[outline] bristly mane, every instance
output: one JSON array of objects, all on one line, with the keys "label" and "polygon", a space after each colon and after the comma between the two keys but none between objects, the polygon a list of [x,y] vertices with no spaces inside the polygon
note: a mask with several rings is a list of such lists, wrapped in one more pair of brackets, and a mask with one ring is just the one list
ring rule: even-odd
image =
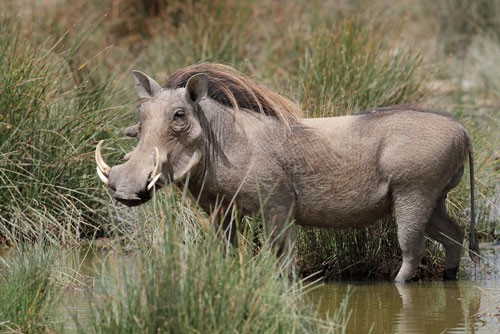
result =
[{"label": "bristly mane", "polygon": [[223,105],[237,109],[244,108],[270,116],[274,117],[286,123],[299,119],[301,115],[300,109],[293,103],[289,100],[275,92],[265,87],[258,84],[240,72],[227,65],[212,63],[204,63],[202,64],[192,65],[178,70],[170,76],[164,88],[173,89],[184,87],[190,77],[196,74],[203,73],[207,74],[209,83],[208,86],[208,96],[212,99]]},{"label": "bristly mane", "polygon": [[445,112],[430,109],[426,109],[422,108],[417,105],[413,104],[403,104],[399,105],[396,105],[384,107],[379,107],[366,110],[356,114],[357,115],[369,117],[382,117],[389,114],[404,111],[411,111],[434,114],[449,118],[456,119],[452,114]]}]

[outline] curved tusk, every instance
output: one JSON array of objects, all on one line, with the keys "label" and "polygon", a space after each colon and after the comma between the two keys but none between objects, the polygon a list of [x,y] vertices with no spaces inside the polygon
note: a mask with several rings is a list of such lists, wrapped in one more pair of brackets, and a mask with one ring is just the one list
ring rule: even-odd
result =
[{"label": "curved tusk", "polygon": [[100,179],[104,184],[108,185],[109,183],[108,177],[104,175],[102,171],[101,171],[99,167],[96,167],[97,173]]},{"label": "curved tusk", "polygon": [[153,179],[149,183],[147,187],[147,191],[149,191],[153,188],[160,177],[161,177],[162,173],[162,168],[160,162],[159,155],[159,151],[157,147],[155,147],[155,165],[152,176],[153,175],[154,175]]},{"label": "curved tusk", "polygon": [[101,154],[101,149],[104,142],[104,140],[101,140],[96,147],[95,156],[96,163],[98,168],[99,171],[100,169],[101,174],[107,178],[111,169],[104,161]]},{"label": "curved tusk", "polygon": [[153,175],[161,174],[162,170],[159,157],[160,156],[159,151],[157,147],[155,147],[155,166],[154,170]]},{"label": "curved tusk", "polygon": [[159,173],[161,174],[157,174],[148,185],[147,188],[148,193],[155,185],[158,180],[161,176],[163,174]]}]

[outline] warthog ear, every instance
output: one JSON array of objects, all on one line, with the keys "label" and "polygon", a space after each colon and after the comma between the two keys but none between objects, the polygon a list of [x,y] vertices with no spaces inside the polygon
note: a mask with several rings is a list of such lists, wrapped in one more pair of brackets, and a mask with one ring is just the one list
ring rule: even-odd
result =
[{"label": "warthog ear", "polygon": [[188,81],[186,85],[186,94],[188,98],[196,104],[198,104],[201,99],[207,96],[208,90],[208,76],[204,73],[198,73],[200,74],[193,75]]},{"label": "warthog ear", "polygon": [[140,98],[149,99],[155,96],[159,92],[161,91],[162,87],[153,79],[147,75],[142,72],[133,69],[132,73],[134,76],[136,87],[137,93]]}]

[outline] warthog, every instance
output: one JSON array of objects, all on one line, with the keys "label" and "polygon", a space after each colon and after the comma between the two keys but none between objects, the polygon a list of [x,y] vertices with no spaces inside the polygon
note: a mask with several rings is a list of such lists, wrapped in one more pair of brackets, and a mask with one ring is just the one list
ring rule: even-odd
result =
[{"label": "warthog", "polygon": [[471,142],[465,129],[451,116],[405,106],[377,109],[354,116],[308,119],[301,119],[297,106],[278,94],[259,85],[230,67],[217,64],[201,64],[183,68],[172,75],[164,87],[140,71],[133,71],[138,94],[143,101],[139,108],[139,123],[126,129],[125,134],[138,139],[137,147],[126,156],[126,162],[111,168],[101,158],[102,141],[96,148],[97,171],[101,179],[115,191],[112,197],[130,207],[149,201],[156,189],[171,183],[181,182],[189,176],[188,189],[204,210],[213,214],[225,231],[232,231],[233,217],[223,214],[234,206],[244,215],[261,214],[278,253],[289,249],[294,243],[293,229],[284,229],[285,222],[292,221],[297,225],[331,228],[364,227],[393,212],[396,218],[403,263],[395,279],[399,283],[411,279],[425,252],[425,234],[441,243],[446,251],[444,279],[456,279],[465,231],[447,214],[445,202],[448,192],[460,182],[467,156],[470,162],[471,198],[470,252],[473,258],[478,249],[474,228],[473,197],[473,160]]}]

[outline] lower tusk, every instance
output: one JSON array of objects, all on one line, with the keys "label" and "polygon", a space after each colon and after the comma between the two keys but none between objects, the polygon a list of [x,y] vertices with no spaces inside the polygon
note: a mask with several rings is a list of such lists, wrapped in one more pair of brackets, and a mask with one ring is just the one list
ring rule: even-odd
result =
[{"label": "lower tusk", "polygon": [[153,179],[149,183],[147,187],[147,191],[149,192],[155,185],[159,178],[161,177],[162,173],[162,168],[160,162],[160,156],[159,151],[157,147],[155,147],[155,165],[152,176],[153,175],[155,175]]},{"label": "lower tusk", "polygon": [[101,171],[99,167],[96,168],[97,172],[97,173],[100,179],[104,184],[108,185],[109,183],[108,177],[104,175],[102,171]]},{"label": "lower tusk", "polygon": [[156,175],[161,174],[162,170],[161,163],[160,165],[160,160],[159,155],[160,157],[159,151],[157,147],[155,147],[155,165],[154,170],[152,175]]},{"label": "lower tusk", "polygon": [[148,193],[155,185],[158,180],[161,176],[163,174],[159,173],[161,174],[157,174],[148,185],[147,188]]}]

